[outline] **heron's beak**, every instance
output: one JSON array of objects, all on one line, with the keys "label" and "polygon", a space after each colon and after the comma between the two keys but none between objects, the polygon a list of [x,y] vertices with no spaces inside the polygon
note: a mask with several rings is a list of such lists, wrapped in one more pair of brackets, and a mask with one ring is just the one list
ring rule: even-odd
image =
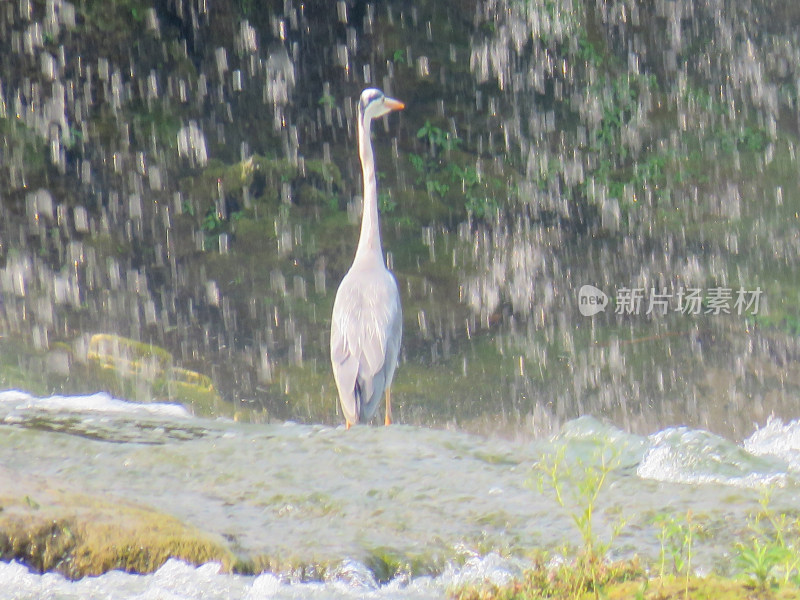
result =
[{"label": "heron's beak", "polygon": [[405,104],[402,102],[388,97],[384,99],[384,104],[388,109],[393,110],[402,110],[405,108]]}]

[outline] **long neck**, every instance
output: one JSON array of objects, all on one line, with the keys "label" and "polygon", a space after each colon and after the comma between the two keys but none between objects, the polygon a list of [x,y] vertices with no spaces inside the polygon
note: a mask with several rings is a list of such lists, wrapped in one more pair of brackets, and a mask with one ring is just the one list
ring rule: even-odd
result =
[{"label": "long neck", "polygon": [[370,121],[363,122],[359,118],[358,127],[358,138],[359,154],[362,168],[363,188],[363,206],[362,221],[359,241],[354,261],[379,261],[380,265],[384,265],[380,234],[377,197],[377,186],[373,151],[370,136]]}]

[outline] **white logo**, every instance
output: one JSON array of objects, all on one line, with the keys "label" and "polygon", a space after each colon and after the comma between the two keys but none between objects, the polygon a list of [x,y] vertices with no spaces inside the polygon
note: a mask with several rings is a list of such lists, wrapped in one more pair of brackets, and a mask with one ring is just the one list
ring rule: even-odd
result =
[{"label": "white logo", "polygon": [[593,316],[600,312],[604,311],[609,302],[608,297],[603,291],[592,285],[583,285],[580,289],[578,295],[580,313],[585,316]]}]

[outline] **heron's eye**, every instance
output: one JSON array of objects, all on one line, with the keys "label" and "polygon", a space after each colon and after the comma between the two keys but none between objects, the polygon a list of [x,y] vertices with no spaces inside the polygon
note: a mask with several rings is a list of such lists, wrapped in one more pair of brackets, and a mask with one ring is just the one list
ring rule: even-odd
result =
[{"label": "heron's eye", "polygon": [[362,97],[359,105],[359,109],[363,115],[367,108],[374,103],[381,102],[385,99],[385,95],[379,90],[374,90],[364,97]]}]

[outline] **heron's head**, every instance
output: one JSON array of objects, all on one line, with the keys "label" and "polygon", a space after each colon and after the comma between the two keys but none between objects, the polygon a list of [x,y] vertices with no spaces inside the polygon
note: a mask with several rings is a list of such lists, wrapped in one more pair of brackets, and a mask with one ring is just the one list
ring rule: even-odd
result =
[{"label": "heron's head", "polygon": [[365,123],[382,116],[394,110],[402,110],[405,105],[399,101],[385,96],[383,92],[377,89],[370,88],[364,90],[361,95],[359,105],[359,118]]}]

